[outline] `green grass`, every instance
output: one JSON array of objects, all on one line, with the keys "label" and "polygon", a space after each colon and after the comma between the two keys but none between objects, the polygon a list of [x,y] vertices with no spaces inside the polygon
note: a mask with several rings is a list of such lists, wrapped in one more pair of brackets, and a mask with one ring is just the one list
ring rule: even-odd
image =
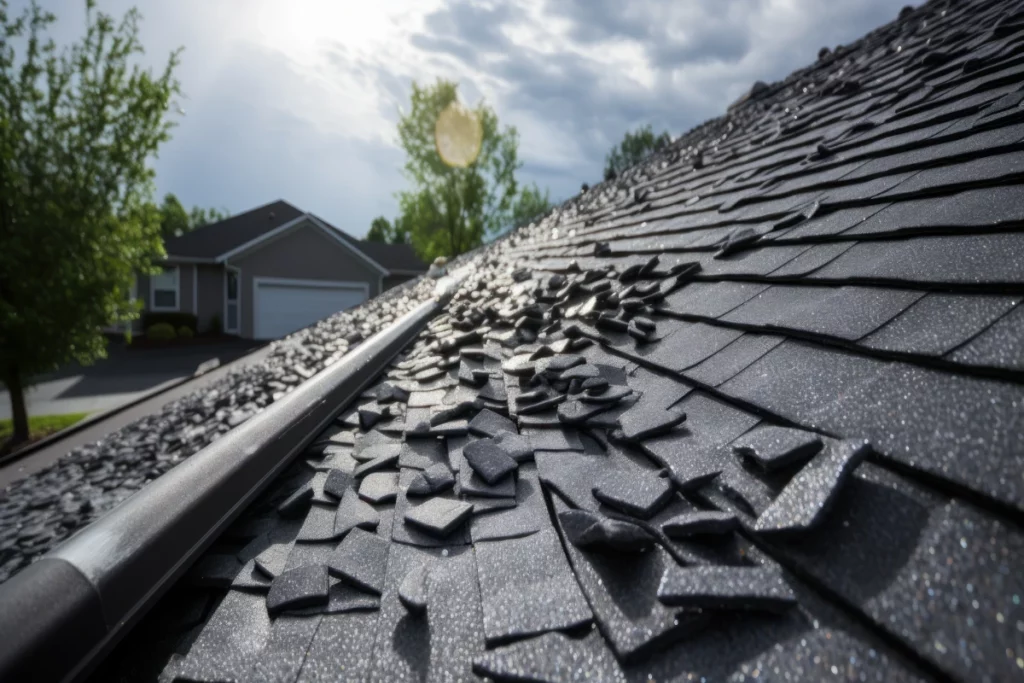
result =
[{"label": "green grass", "polygon": [[[30,434],[30,441],[36,440],[75,424],[86,417],[90,413],[72,413],[68,414],[32,416],[29,418]],[[0,442],[4,441],[13,434],[13,421],[9,419],[0,419]]]}]

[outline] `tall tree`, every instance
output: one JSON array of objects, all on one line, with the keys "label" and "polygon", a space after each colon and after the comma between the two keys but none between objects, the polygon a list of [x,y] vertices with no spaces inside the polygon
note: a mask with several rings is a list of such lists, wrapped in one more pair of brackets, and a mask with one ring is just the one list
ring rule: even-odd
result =
[{"label": "tall tree", "polygon": [[167,193],[159,209],[161,233],[164,239],[181,235],[189,231],[192,227],[189,214],[178,199],[173,193]]},{"label": "tall tree", "polygon": [[61,52],[45,34],[55,18],[34,2],[15,18],[9,13],[7,0],[0,0],[0,323],[0,376],[11,394],[15,442],[29,437],[24,388],[28,378],[74,359],[87,364],[106,353],[102,327],[136,318],[139,307],[127,297],[136,271],[152,271],[154,261],[163,257],[159,211],[153,203],[153,172],[147,162],[169,137],[168,111],[179,86],[174,76],[179,52],[173,52],[162,71],[155,73],[134,61],[144,51],[138,37],[140,15],[133,8],[119,21],[95,10],[94,0],[86,1],[87,17],[84,37]]},{"label": "tall tree", "polygon": [[606,158],[604,176],[606,180],[612,179],[628,168],[638,163],[655,151],[659,151],[668,145],[671,141],[671,137],[667,131],[663,132],[658,136],[653,133],[652,126],[648,124],[639,128],[634,132],[627,132],[621,142],[610,150]]},{"label": "tall tree", "polygon": [[371,222],[371,226],[366,236],[365,240],[391,244],[405,244],[409,242],[409,236],[407,231],[401,227],[401,220],[397,221],[393,224],[383,216],[379,216]]},{"label": "tall tree", "polygon": [[512,227],[516,228],[527,224],[547,213],[553,206],[549,197],[549,191],[546,189],[542,192],[535,182],[530,185],[523,187],[516,200],[512,212]]},{"label": "tall tree", "polygon": [[206,209],[195,205],[191,211],[186,211],[177,196],[172,193],[167,193],[164,197],[163,201],[159,208],[161,229],[161,233],[164,239],[181,235],[199,227],[228,218],[229,212],[212,208]]},{"label": "tall tree", "polygon": [[442,114],[458,101],[457,84],[440,78],[434,85],[421,86],[413,82],[410,111],[401,115],[398,125],[399,140],[407,156],[404,171],[413,188],[398,194],[400,217],[394,222],[405,232],[421,257],[429,262],[438,256],[454,256],[479,246],[486,236],[494,234],[509,224],[517,192],[515,172],[520,165],[517,155],[518,133],[514,127],[500,127],[494,110],[482,103],[468,112],[478,127],[479,152],[464,164],[453,165],[439,154],[438,121]]}]

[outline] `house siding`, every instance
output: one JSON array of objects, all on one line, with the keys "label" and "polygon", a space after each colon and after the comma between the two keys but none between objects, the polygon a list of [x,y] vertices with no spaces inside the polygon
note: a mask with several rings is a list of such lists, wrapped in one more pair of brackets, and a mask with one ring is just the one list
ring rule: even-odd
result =
[{"label": "house siding", "polygon": [[251,251],[229,260],[231,265],[241,269],[241,337],[253,338],[254,277],[271,277],[310,280],[364,282],[368,284],[368,297],[372,298],[380,292],[381,277],[379,272],[338,242],[323,233],[319,228],[307,223],[259,245]]}]

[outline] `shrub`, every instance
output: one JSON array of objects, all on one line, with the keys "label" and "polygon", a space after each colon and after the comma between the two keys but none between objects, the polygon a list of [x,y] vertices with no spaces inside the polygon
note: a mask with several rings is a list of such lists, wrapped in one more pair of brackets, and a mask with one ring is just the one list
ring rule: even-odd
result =
[{"label": "shrub", "polygon": [[186,326],[181,326],[177,331],[177,337],[187,339],[194,338],[195,334],[191,328]]},{"label": "shrub", "polygon": [[177,336],[174,328],[171,324],[164,322],[152,324],[146,328],[146,334],[148,339],[161,341],[172,340]]},{"label": "shrub", "polygon": [[152,325],[163,323],[169,324],[173,330],[178,329],[184,326],[191,329],[193,333],[197,331],[197,318],[194,314],[181,312],[157,312],[145,311],[142,316],[142,320],[143,328],[148,330]]},{"label": "shrub", "polygon": [[218,336],[222,334],[223,329],[220,317],[217,315],[213,315],[210,320],[207,331],[208,334]]}]

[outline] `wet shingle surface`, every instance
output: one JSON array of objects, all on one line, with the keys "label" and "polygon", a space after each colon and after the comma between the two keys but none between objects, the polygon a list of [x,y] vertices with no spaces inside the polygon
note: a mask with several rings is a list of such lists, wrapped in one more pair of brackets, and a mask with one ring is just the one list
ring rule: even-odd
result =
[{"label": "wet shingle surface", "polygon": [[[163,653],[159,672],[188,681],[247,680],[253,670],[284,680],[508,681],[927,680],[1004,681],[1024,676],[1024,478],[1024,335],[1018,305],[1024,293],[1024,232],[1020,228],[1020,39],[1017,22],[992,30],[1009,6],[979,1],[926,4],[749,98],[614,180],[596,186],[468,260],[475,268],[443,311],[352,406],[338,406],[339,417],[210,551],[217,581],[180,588],[215,595],[199,622],[164,619],[144,650]],[[278,617],[265,584],[320,565],[331,569],[329,595]],[[136,657],[127,643],[108,662],[107,681]]]}]

